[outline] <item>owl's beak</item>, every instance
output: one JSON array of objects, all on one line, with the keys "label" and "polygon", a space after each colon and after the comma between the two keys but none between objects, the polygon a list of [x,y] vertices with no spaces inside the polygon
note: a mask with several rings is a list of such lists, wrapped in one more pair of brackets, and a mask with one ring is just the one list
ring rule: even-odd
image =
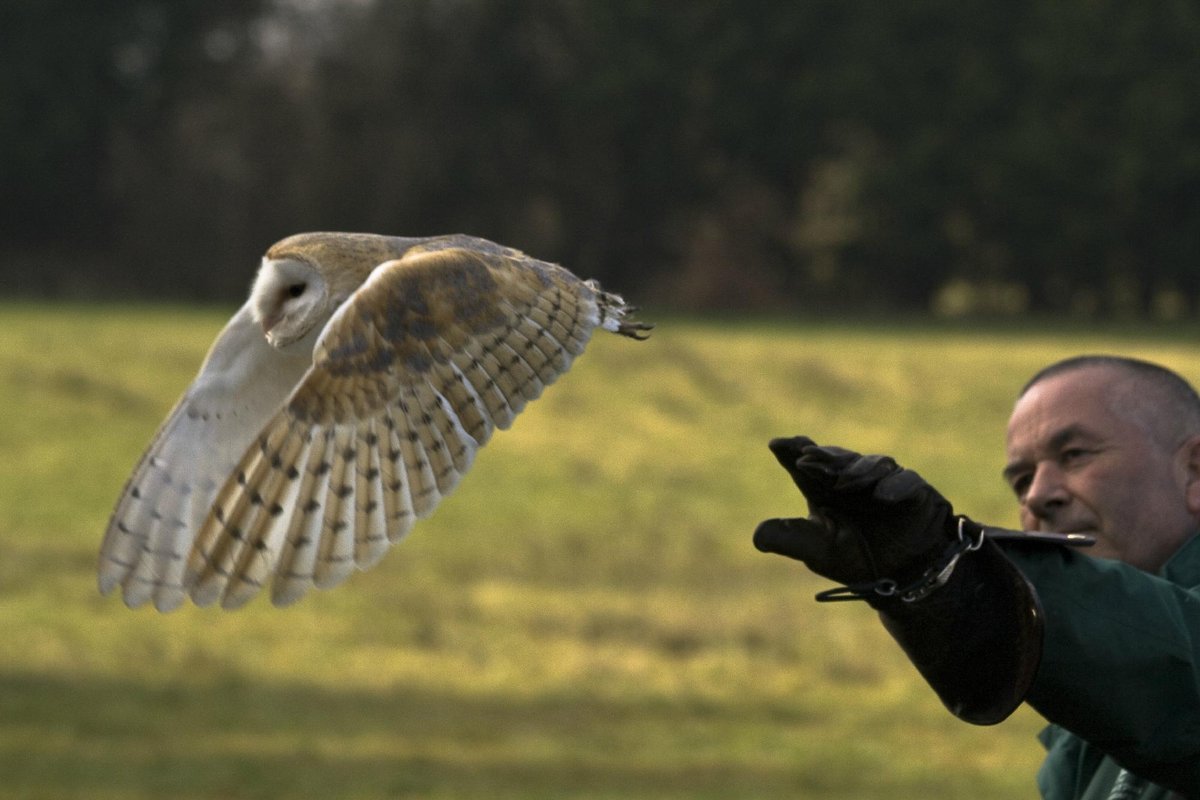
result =
[{"label": "owl's beak", "polygon": [[263,331],[264,335],[269,335],[272,329],[278,324],[282,317],[282,314],[279,313],[263,317],[260,323]]},{"label": "owl's beak", "polygon": [[279,338],[274,330],[282,318],[282,314],[277,314],[262,318],[260,322],[264,337],[271,346],[277,348],[281,346]]}]

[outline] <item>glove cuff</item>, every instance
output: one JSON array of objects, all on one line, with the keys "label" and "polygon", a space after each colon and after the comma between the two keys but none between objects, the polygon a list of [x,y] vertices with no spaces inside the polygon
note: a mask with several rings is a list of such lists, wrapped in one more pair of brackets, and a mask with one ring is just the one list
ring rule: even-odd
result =
[{"label": "glove cuff", "polygon": [[945,581],[919,601],[875,597],[867,601],[878,610],[886,628],[954,716],[973,724],[990,725],[1006,719],[1023,701],[1035,677],[1040,662],[1043,643],[1044,617],[1035,588],[995,542],[1012,538],[1054,546],[1087,546],[1092,538],[1081,534],[1024,533],[996,529],[980,530],[979,546],[961,555]]}]

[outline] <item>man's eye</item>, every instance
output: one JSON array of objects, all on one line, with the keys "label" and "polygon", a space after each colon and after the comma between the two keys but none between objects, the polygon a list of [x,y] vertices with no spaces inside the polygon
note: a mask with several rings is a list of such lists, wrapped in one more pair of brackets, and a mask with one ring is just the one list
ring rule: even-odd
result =
[{"label": "man's eye", "polygon": [[1018,475],[1013,478],[1010,483],[1012,490],[1018,499],[1022,499],[1028,491],[1031,480],[1030,475]]},{"label": "man's eye", "polygon": [[1065,463],[1076,461],[1087,456],[1090,451],[1080,448],[1070,448],[1060,452],[1060,460]]}]

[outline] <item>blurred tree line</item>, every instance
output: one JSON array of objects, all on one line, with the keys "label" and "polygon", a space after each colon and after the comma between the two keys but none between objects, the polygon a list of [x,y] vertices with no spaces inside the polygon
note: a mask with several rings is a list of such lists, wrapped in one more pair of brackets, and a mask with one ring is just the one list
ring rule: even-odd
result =
[{"label": "blurred tree line", "polygon": [[1132,4],[1108,0],[908,0],[821,0],[664,3],[634,0],[5,0],[0,8],[0,287],[7,294],[66,296],[156,295],[230,299],[242,296],[265,246],[300,229],[343,229],[414,235],[462,231],[487,236],[603,280],[640,299],[689,308],[875,308],[1182,316],[1200,309],[1200,6],[1187,0]]}]

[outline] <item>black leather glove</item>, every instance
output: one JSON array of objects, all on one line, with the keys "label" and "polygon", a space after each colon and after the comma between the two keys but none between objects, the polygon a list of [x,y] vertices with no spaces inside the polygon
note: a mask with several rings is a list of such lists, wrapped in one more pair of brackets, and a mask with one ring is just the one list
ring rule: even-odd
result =
[{"label": "black leather glove", "polygon": [[950,503],[914,471],[900,467],[892,458],[880,455],[863,455],[837,447],[821,447],[807,437],[773,439],[769,446],[809,503],[809,518],[773,519],[760,523],[753,539],[757,549],[799,559],[820,575],[864,592],[864,598],[874,605],[887,600],[893,588],[897,597],[906,589],[930,591],[936,586],[922,586],[923,579],[936,582],[937,574],[953,556],[955,544],[961,542],[964,548],[977,542],[982,532],[979,526],[955,517]]},{"label": "black leather glove", "polygon": [[818,595],[819,599],[865,599],[879,611],[883,624],[952,713],[973,724],[992,724],[1003,720],[1020,704],[1034,678],[1042,649],[1042,614],[1032,586],[978,524],[954,515],[950,503],[914,472],[903,468],[886,456],[866,456],[836,447],[822,447],[805,437],[773,440],[769,446],[809,502],[809,518],[767,520],[759,525],[753,538],[757,549],[803,560],[813,571],[847,586]]}]

